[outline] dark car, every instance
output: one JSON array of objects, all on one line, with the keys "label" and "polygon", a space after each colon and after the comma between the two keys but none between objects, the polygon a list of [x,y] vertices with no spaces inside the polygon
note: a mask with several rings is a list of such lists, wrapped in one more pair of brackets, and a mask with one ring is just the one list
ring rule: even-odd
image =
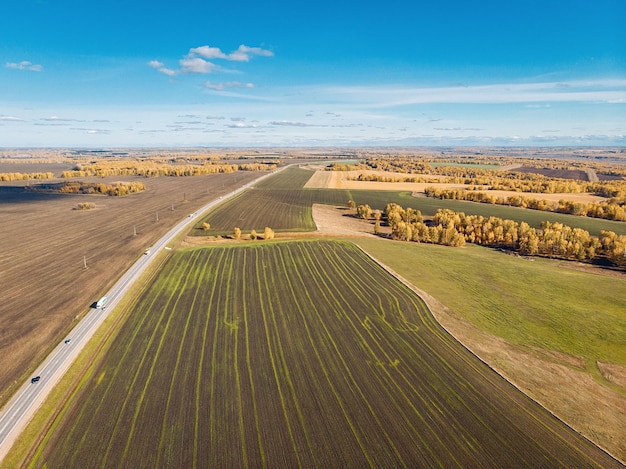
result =
[{"label": "dark car", "polygon": [[65,344],[69,344],[71,342],[71,338],[69,338],[64,341]]},{"label": "dark car", "polygon": [[37,377],[33,377],[31,380],[31,383],[36,383],[40,380],[40,376],[35,376]]}]

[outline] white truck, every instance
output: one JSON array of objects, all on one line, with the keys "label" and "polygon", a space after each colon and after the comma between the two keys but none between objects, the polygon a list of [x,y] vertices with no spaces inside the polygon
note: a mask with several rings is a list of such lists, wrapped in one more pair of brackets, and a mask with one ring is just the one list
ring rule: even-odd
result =
[{"label": "white truck", "polygon": [[107,301],[107,297],[105,296],[104,296],[96,302],[96,308],[101,309],[103,309],[105,306]]}]

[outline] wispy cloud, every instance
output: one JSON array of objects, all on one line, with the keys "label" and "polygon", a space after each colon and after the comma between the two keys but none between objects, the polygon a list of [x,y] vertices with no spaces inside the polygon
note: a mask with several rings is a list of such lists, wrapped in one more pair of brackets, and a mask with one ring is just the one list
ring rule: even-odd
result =
[{"label": "wispy cloud", "polygon": [[199,56],[208,59],[222,59],[230,61],[248,62],[252,56],[272,57],[275,53],[258,47],[251,47],[241,44],[238,49],[228,54],[223,53],[220,48],[212,47],[207,45],[195,48],[191,48],[188,55],[191,56]]},{"label": "wispy cloud", "polygon": [[39,72],[43,71],[43,66],[38,64],[34,64],[28,61],[22,61],[18,63],[14,62],[7,62],[5,65],[6,68],[20,70]]},{"label": "wispy cloud", "polygon": [[23,119],[13,116],[0,116],[0,121],[18,122],[22,122],[23,120]]},{"label": "wispy cloud", "polygon": [[440,87],[373,86],[332,86],[317,88],[315,92],[335,101],[373,107],[389,107],[430,103],[485,104],[565,102],[598,102],[619,104],[626,101],[626,80],[575,81],[564,83],[512,83],[466,86]]},{"label": "wispy cloud", "polygon": [[319,127],[319,125],[313,124],[308,124],[303,122],[295,121],[288,121],[282,120],[280,121],[271,121],[270,120],[269,125],[276,126],[299,127]]},{"label": "wispy cloud", "polygon": [[222,91],[228,88],[247,88],[249,89],[254,88],[254,84],[250,83],[244,83],[233,81],[235,82],[216,83],[212,83],[208,80],[204,85],[204,87],[218,91]]},{"label": "wispy cloud", "polygon": [[167,68],[166,68],[164,63],[156,60],[153,60],[148,62],[148,66],[152,67],[160,72],[169,76],[174,76],[177,72],[171,69]]}]

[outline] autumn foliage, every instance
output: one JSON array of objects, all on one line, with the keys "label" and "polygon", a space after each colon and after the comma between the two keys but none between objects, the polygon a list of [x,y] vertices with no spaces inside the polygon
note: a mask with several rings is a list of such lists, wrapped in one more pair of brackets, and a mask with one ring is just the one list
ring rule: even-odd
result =
[{"label": "autumn foliage", "polygon": [[524,255],[535,255],[582,260],[590,260],[601,254],[615,265],[620,266],[626,265],[626,236],[616,234],[610,231],[602,231],[599,237],[592,237],[586,230],[571,227],[559,223],[543,222],[538,230],[524,222],[520,223],[495,217],[485,217],[478,215],[467,215],[447,209],[437,211],[431,223],[424,222],[420,212],[409,208],[405,209],[397,204],[388,204],[385,211],[386,220],[392,231],[392,237],[399,240],[440,244],[452,246],[463,246],[466,242],[482,245],[510,249]]}]

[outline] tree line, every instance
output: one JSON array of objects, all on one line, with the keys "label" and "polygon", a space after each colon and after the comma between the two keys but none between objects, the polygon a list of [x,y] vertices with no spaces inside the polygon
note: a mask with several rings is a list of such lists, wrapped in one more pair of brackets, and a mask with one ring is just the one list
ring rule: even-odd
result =
[{"label": "tree line", "polygon": [[27,180],[46,179],[50,179],[54,178],[54,173],[50,172],[20,173],[22,172],[13,172],[9,173],[0,173],[0,181],[20,181]]},{"label": "tree line", "polygon": [[106,184],[102,183],[93,183],[71,182],[66,183],[59,189],[61,193],[99,194],[103,194],[111,196],[124,196],[132,193],[136,193],[145,190],[144,184],[134,181],[136,182]]},{"label": "tree line", "polygon": [[229,164],[207,163],[199,165],[189,164],[168,164],[151,162],[125,161],[115,161],[113,162],[102,162],[86,165],[79,164],[72,170],[65,171],[61,174],[63,178],[83,177],[95,176],[99,177],[116,176],[142,176],[147,177],[170,176],[192,176],[225,173],[230,173],[238,171],[268,171],[276,168],[275,164],[246,163],[242,164]]},{"label": "tree line", "polygon": [[604,201],[587,203],[562,200],[557,202],[532,198],[516,194],[508,197],[499,197],[487,192],[470,191],[462,189],[442,189],[429,186],[424,190],[427,197],[442,199],[450,199],[511,206],[536,210],[568,214],[619,221],[626,221],[626,197],[608,199]]},{"label": "tree line", "polygon": [[[478,215],[471,215],[446,209],[439,209],[430,222],[426,222],[420,210],[405,208],[395,203],[388,203],[381,217],[391,229],[391,237],[398,240],[438,244],[458,247],[468,243],[508,249],[529,256],[545,256],[581,260],[591,260],[599,256],[605,256],[612,264],[622,268],[626,267],[626,235],[618,235],[611,231],[601,231],[598,237],[591,236],[588,231],[578,228],[572,228],[561,223],[542,222],[538,230],[527,223],[493,217],[485,217]],[[374,212],[367,206],[357,206],[357,213],[362,218],[369,218]],[[375,233],[379,222],[375,219]]]}]

